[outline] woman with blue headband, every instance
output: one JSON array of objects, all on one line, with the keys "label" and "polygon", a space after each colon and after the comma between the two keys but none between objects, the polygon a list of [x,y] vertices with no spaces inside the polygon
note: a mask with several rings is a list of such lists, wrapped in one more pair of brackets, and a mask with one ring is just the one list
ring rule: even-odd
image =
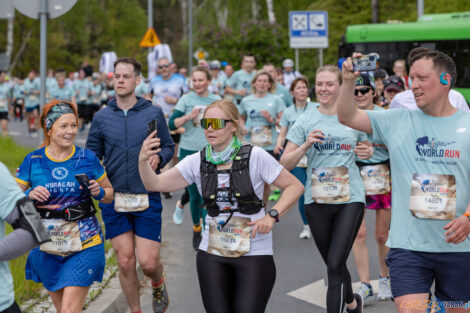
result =
[{"label": "woman with blue headband", "polygon": [[44,143],[39,149],[28,154],[19,168],[15,179],[21,188],[33,202],[36,209],[41,216],[41,220],[52,240],[31,251],[26,264],[26,278],[44,284],[58,312],[81,312],[90,286],[95,281],[101,281],[105,266],[103,235],[100,225],[95,215],[96,211],[92,199],[105,202],[111,202],[113,198],[113,189],[106,175],[106,171],[94,153],[73,144],[78,130],[78,117],[76,109],[72,103],[57,100],[53,100],[45,106],[40,120],[44,133]]}]

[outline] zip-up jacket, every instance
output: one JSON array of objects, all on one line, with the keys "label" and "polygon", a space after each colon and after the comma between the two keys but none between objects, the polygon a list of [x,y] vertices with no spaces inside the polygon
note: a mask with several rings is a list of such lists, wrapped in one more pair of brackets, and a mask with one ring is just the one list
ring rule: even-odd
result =
[{"label": "zip-up jacket", "polygon": [[146,191],[139,174],[138,167],[138,159],[143,141],[148,137],[148,123],[153,120],[157,120],[157,135],[161,140],[160,144],[161,152],[158,153],[160,160],[157,171],[168,163],[174,155],[174,143],[170,135],[162,110],[154,105],[149,101],[143,98],[137,97],[137,103],[125,115],[123,110],[118,107],[115,99],[110,100],[107,107],[97,112],[94,116],[87,140],[86,148],[92,150],[103,163],[106,169],[107,175],[113,187],[115,192],[124,192],[137,194],[142,193],[151,193]]}]

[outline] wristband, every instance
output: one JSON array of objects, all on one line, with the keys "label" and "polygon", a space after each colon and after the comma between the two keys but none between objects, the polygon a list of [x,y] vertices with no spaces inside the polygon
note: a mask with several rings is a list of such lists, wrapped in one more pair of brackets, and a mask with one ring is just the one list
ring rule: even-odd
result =
[{"label": "wristband", "polygon": [[92,196],[95,200],[100,201],[104,198],[105,194],[105,190],[100,186],[100,193],[95,197],[96,196]]},{"label": "wristband", "polygon": [[470,212],[469,213],[465,213],[462,215],[469,217],[470,217]]}]

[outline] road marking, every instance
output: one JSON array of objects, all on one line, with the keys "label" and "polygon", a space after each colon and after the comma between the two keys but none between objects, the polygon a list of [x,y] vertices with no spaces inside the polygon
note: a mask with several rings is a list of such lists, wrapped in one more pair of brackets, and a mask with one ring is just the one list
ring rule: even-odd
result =
[{"label": "road marking", "polygon": [[[324,278],[315,282],[302,287],[292,291],[286,294],[293,297],[326,309],[326,302],[327,286],[325,286]],[[378,280],[374,280],[370,282],[374,290],[378,292]],[[357,282],[352,284],[353,290],[355,292],[359,289],[361,282]]]}]

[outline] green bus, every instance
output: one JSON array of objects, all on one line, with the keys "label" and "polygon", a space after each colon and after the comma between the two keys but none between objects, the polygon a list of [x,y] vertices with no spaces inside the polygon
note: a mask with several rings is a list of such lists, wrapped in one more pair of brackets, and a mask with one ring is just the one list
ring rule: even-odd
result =
[{"label": "green bus", "polygon": [[415,47],[422,46],[434,50],[439,50],[449,55],[455,61],[457,69],[457,81],[455,89],[462,93],[470,104],[470,12],[462,12],[458,13],[436,14],[423,15],[417,22],[386,24],[368,24],[348,26],[339,48],[339,58],[349,56],[355,51],[365,53],[377,52],[380,56],[380,67],[386,69],[388,73],[392,73],[393,62],[397,59],[407,59],[408,52]]}]

